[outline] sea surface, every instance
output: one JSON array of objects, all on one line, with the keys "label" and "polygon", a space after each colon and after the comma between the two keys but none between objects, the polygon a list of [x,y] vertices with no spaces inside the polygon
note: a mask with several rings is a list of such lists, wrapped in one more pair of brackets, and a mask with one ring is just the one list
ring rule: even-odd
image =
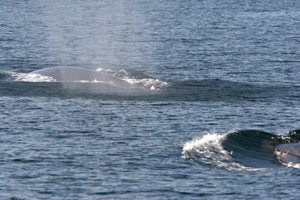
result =
[{"label": "sea surface", "polygon": [[[154,0],[113,0],[14,0],[10,1],[0,0],[0,199],[26,200],[39,199],[199,199],[300,199],[300,166],[280,162],[272,150],[277,143],[300,142],[300,0],[223,0]],[[121,78],[133,85],[129,87],[98,81],[59,82],[52,78],[30,73],[47,67],[71,66],[99,71]]]}]

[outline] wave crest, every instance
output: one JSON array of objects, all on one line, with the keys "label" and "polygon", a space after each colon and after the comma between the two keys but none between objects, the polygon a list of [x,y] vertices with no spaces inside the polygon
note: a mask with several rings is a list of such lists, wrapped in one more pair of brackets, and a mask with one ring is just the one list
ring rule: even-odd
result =
[{"label": "wave crest", "polygon": [[197,162],[201,164],[206,165],[212,166],[217,168],[221,168],[229,170],[262,170],[254,168],[243,166],[241,163],[235,162],[232,156],[232,152],[226,151],[223,147],[221,142],[225,140],[229,133],[226,133],[222,135],[218,134],[209,134],[204,135],[201,139],[194,139],[191,141],[184,144],[182,152],[182,158]]}]

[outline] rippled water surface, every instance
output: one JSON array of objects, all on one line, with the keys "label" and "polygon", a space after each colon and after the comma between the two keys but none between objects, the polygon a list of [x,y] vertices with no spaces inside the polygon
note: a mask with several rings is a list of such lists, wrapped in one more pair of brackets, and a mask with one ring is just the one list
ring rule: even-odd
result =
[{"label": "rippled water surface", "polygon": [[[277,1],[197,1],[167,1],[110,1],[82,0],[70,1],[17,0],[0,2],[0,199],[220,199],[297,199],[300,194],[300,180],[299,165],[285,165],[277,160],[273,149],[277,143],[299,142],[300,126],[300,38],[300,2],[291,0]],[[70,66],[100,71],[120,78],[135,86],[127,87],[108,82],[92,81],[61,82],[49,77],[29,73],[46,67]]]}]

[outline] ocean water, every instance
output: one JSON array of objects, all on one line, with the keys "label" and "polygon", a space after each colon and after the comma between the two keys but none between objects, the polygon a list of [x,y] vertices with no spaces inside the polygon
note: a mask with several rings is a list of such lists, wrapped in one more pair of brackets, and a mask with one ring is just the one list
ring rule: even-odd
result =
[{"label": "ocean water", "polygon": [[[134,1],[58,0],[16,0],[0,2],[0,199],[202,199],[298,199],[300,194],[300,165],[289,165],[279,162],[273,149],[277,143],[299,142],[300,128],[300,1],[294,0],[255,1],[181,0]],[[59,82],[53,78],[29,73],[36,70],[58,66],[69,66],[95,70],[110,74],[137,85],[133,87],[127,87],[95,81]]]}]

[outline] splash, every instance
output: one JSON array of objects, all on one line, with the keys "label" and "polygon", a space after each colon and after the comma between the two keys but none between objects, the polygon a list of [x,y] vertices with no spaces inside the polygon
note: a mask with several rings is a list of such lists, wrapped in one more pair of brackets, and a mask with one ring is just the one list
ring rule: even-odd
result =
[{"label": "splash", "polygon": [[290,155],[287,153],[286,153],[279,151],[275,151],[276,160],[283,165],[290,168],[300,168],[300,164],[299,163],[295,164],[291,162],[287,163],[281,161],[282,158]]},{"label": "splash", "polygon": [[158,90],[162,88],[167,86],[168,84],[168,83],[161,81],[157,79],[124,79],[128,82],[135,85],[140,85],[148,89],[153,90]]},{"label": "splash", "polygon": [[159,90],[169,85],[167,84],[169,83],[162,81],[158,80],[160,79],[149,78],[151,77],[144,78],[146,77],[146,75],[140,72],[134,72],[130,73],[123,69],[117,70],[108,69],[98,68],[96,71],[102,72],[115,76],[124,80],[133,85],[135,85],[146,88],[152,90]]},{"label": "splash", "polygon": [[14,79],[12,80],[19,82],[17,81],[24,82],[54,82],[57,81],[53,78],[48,76],[44,76],[39,74],[24,73],[10,72],[3,72]]}]

